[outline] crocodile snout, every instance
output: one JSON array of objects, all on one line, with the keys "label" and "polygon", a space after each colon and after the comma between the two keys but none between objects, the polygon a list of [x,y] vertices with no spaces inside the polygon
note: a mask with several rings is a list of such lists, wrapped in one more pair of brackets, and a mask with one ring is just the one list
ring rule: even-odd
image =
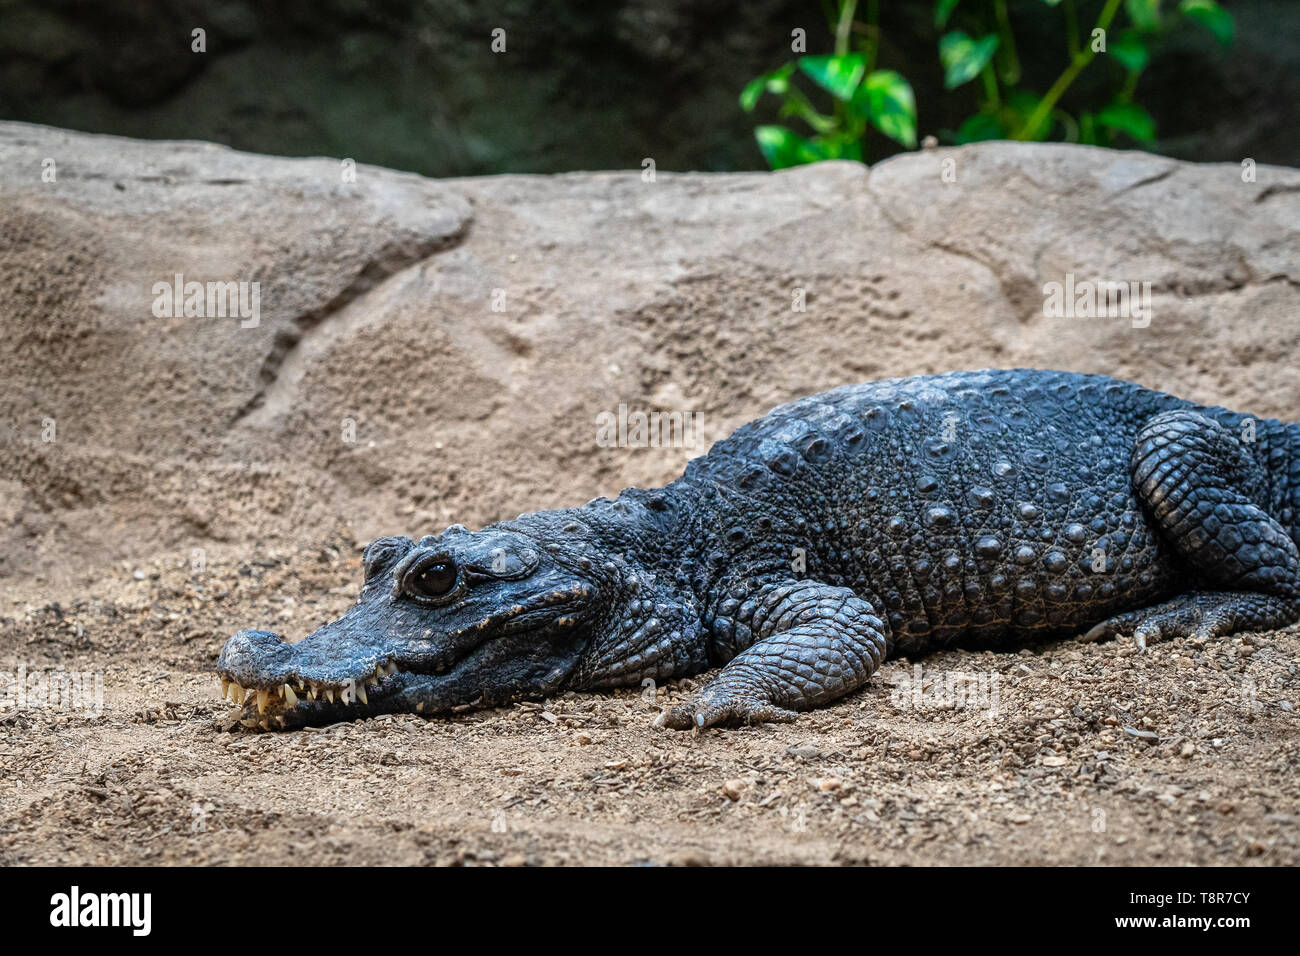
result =
[{"label": "crocodile snout", "polygon": [[305,723],[313,713],[320,716],[336,708],[353,709],[370,707],[370,693],[387,694],[402,685],[398,665],[379,656],[373,648],[351,647],[346,643],[349,632],[334,621],[300,642],[290,644],[271,631],[241,630],[228,639],[220,655],[217,667],[223,696],[245,708],[241,724],[269,729],[269,721],[280,727]]},{"label": "crocodile snout", "polygon": [[221,652],[217,668],[225,679],[237,682],[245,687],[267,687],[281,684],[289,669],[289,663],[292,653],[292,645],[285,643],[276,633],[259,630],[241,630],[228,639]]}]

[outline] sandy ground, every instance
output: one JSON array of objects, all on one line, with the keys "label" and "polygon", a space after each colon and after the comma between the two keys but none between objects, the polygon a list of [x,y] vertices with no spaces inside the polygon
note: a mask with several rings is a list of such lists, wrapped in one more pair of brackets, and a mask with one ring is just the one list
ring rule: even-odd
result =
[{"label": "sandy ground", "polygon": [[[113,571],[88,589],[103,596],[70,604],[10,602],[0,623],[11,681],[21,659],[56,671],[66,661],[101,674],[103,710],[42,707],[0,711],[0,863],[403,864],[1003,863],[1294,864],[1300,861],[1300,801],[1294,788],[1300,630],[1152,646],[1066,642],[1004,654],[956,652],[888,663],[865,691],[789,725],[682,734],[650,728],[659,707],[692,689],[690,680],[642,693],[578,694],[445,720],[395,716],[290,734],[227,733],[211,667],[232,622],[252,615],[301,634],[347,607],[359,573],[358,542],[338,538],[317,549],[268,554],[256,563],[227,562],[218,554],[198,573],[183,558]],[[944,690],[954,673],[982,679],[966,707]]]}]

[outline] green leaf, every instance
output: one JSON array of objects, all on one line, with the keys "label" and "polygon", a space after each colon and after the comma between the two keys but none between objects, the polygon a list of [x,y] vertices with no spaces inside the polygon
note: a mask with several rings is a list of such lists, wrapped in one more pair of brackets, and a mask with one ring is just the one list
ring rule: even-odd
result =
[{"label": "green leaf", "polygon": [[1097,123],[1104,127],[1126,133],[1138,141],[1145,143],[1153,142],[1155,138],[1155,122],[1151,115],[1142,107],[1133,103],[1122,103],[1114,102],[1102,109],[1095,117]]},{"label": "green leaf", "polygon": [[968,143],[1006,138],[1008,132],[995,114],[979,113],[970,117],[963,122],[956,135],[956,141],[959,145]]},{"label": "green leaf", "polygon": [[1138,31],[1131,29],[1125,29],[1115,41],[1109,44],[1107,51],[1113,57],[1127,70],[1134,73],[1141,72],[1146,66],[1149,60],[1149,53],[1146,42]]},{"label": "green leaf", "polygon": [[804,56],[798,61],[800,69],[814,81],[837,98],[846,101],[851,98],[866,69],[866,56],[860,53],[851,53],[846,55]]},{"label": "green leaf", "polygon": [[939,0],[936,4],[934,21],[936,29],[941,29],[945,26],[953,11],[960,0]]},{"label": "green leaf", "polygon": [[909,83],[901,74],[891,70],[877,70],[868,75],[854,96],[853,105],[884,135],[909,148],[916,148],[917,117],[915,95]]},{"label": "green leaf", "polygon": [[740,96],[740,104],[746,112],[751,112],[764,91],[778,95],[784,94],[789,88],[788,80],[795,68],[795,64],[789,63],[778,69],[761,75],[746,85]]},{"label": "green leaf", "polygon": [[863,157],[861,139],[846,130],[837,135],[820,138],[814,141],[813,146],[824,153],[824,158],[862,161]]},{"label": "green leaf", "polygon": [[825,151],[816,144],[784,127],[778,126],[760,126],[755,129],[755,137],[764,156],[772,169],[781,169],[818,161],[827,158]]},{"label": "green leaf", "polygon": [[742,109],[746,112],[752,112],[765,88],[767,80],[767,76],[760,76],[747,84],[741,92],[739,100]]},{"label": "green leaf", "polygon": [[999,40],[997,34],[988,34],[977,41],[961,31],[954,31],[944,35],[940,40],[940,57],[945,69],[945,88],[953,89],[975,78],[989,62],[997,48]]},{"label": "green leaf", "polygon": [[1202,25],[1212,33],[1222,46],[1229,46],[1233,42],[1235,26],[1233,17],[1214,0],[1182,0],[1180,7],[1181,12]]},{"label": "green leaf", "polygon": [[1125,5],[1129,18],[1137,29],[1143,32],[1152,32],[1158,29],[1160,24],[1159,8],[1161,0],[1125,0]]}]

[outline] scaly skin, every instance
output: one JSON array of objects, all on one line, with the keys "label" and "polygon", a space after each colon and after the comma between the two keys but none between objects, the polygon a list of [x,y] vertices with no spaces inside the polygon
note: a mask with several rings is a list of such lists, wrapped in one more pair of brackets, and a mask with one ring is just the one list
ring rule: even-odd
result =
[{"label": "scaly skin", "polygon": [[846,387],[781,406],[720,442],[664,489],[634,490],[578,508],[534,513],[475,532],[455,525],[436,537],[379,539],[366,549],[363,592],[349,613],[294,645],[263,631],[242,631],[226,642],[217,669],[245,707],[245,725],[282,728],[398,711],[439,714],[555,693],[664,680],[723,667],[690,701],[662,713],[658,723],[675,729],[792,718],[797,711],[826,704],[860,687],[888,654],[916,654],[947,646],[1016,646],[1087,630],[1090,639],[1132,634],[1140,641],[1280,626],[1300,619],[1300,554],[1297,550],[1296,489],[1300,487],[1300,427],[1191,403],[1105,376],[1013,369],[925,376]]}]

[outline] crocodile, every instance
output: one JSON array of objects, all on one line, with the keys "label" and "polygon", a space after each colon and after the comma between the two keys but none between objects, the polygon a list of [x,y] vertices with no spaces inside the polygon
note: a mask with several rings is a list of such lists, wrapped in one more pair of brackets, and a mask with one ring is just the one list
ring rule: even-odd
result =
[{"label": "crocodile", "polygon": [[654,723],[675,730],[787,720],[860,689],[887,656],[914,656],[953,646],[1000,649],[1066,638],[1150,641],[1274,628],[1300,619],[1300,426],[1210,407],[1103,375],[1020,369],[922,375],[847,386],[785,404],[716,443],[664,488],[636,488],[574,508],[538,511],[473,531],[459,524],[420,539],[384,536],[364,548],[361,594],[346,614],[293,644],[266,630],[241,630],[226,641],[217,666],[223,693],[240,706],[237,724],[275,730],[397,712],[443,715],[561,693],[659,682],[721,668],[685,699],[662,710]]}]

